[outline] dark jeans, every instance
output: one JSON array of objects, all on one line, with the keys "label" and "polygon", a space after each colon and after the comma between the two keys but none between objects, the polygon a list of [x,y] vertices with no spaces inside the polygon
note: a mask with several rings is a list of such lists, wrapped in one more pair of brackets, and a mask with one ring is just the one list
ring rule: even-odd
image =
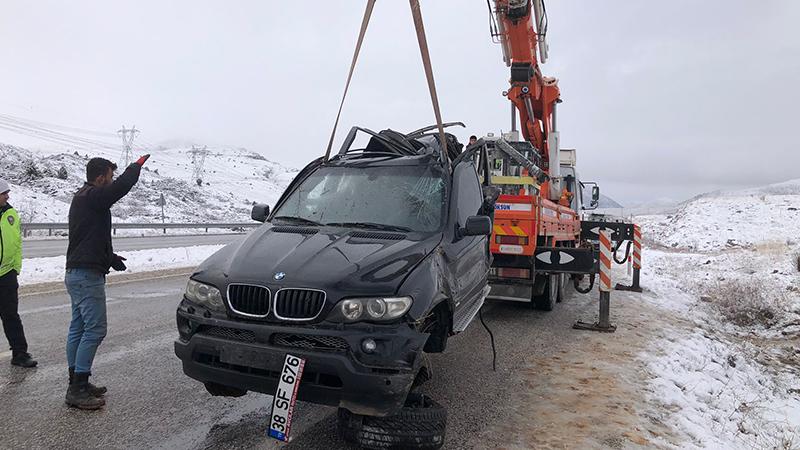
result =
[{"label": "dark jeans", "polygon": [[24,335],[24,331],[21,319],[18,313],[18,285],[16,272],[13,270],[0,278],[0,319],[2,319],[3,329],[13,354],[26,353],[28,349],[28,345]]}]

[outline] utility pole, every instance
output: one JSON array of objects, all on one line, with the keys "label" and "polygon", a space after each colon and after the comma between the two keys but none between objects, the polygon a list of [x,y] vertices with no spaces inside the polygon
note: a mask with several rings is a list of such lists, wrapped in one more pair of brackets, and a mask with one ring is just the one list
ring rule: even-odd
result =
[{"label": "utility pole", "polygon": [[118,132],[122,136],[123,148],[121,160],[125,163],[121,166],[124,168],[130,164],[132,153],[132,146],[136,133],[140,132],[135,128],[135,124],[131,129],[127,129],[124,125]]},{"label": "utility pole", "polygon": [[202,185],[203,168],[206,157],[208,153],[207,146],[205,146],[201,149],[193,145],[192,150],[188,152],[192,154],[192,158],[193,170],[192,179],[198,186]]}]

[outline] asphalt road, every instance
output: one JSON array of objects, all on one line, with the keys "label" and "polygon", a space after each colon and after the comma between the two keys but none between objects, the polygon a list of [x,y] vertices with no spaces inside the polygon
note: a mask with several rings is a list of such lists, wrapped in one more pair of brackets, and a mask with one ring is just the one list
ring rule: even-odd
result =
[{"label": "asphalt road", "polygon": [[[264,436],[272,397],[254,393],[235,399],[210,397],[199,383],[184,376],[172,349],[176,334],[174,310],[185,284],[184,276],[108,286],[109,333],[96,358],[93,381],[108,386],[107,405],[103,410],[88,412],[67,408],[63,400],[67,385],[67,370],[64,358],[65,337],[69,319],[69,298],[64,294],[22,297],[20,309],[32,352],[41,365],[32,371],[10,366],[8,353],[0,353],[0,448],[111,448],[222,449],[287,447],[301,449],[351,448],[336,435],[336,409],[298,402],[292,431],[293,441],[285,446]],[[578,333],[569,328],[576,317],[591,317],[597,304],[570,291],[567,300],[554,312],[540,313],[517,303],[489,303],[482,314],[494,333],[498,351],[497,372],[493,372],[489,336],[477,320],[463,333],[450,339],[446,353],[432,356],[433,379],[421,388],[449,409],[446,448],[494,448],[502,444],[504,436],[487,436],[486,429],[507,422],[525,382],[519,373],[529,355],[555,352]],[[6,340],[0,336],[0,348],[7,348]]]},{"label": "asphalt road", "polygon": [[[206,245],[227,244],[244,234],[201,234],[197,235],[173,235],[138,237],[119,237],[113,239],[115,252],[131,251],[158,248],[183,247],[197,245]],[[68,240],[65,238],[61,239],[35,240],[23,240],[23,254],[25,258],[48,257],[66,255]]]}]

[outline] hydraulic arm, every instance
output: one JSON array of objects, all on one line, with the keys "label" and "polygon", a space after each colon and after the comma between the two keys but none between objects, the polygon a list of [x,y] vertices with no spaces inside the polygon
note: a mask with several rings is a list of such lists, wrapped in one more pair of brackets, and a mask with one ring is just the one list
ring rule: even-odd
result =
[{"label": "hydraulic arm", "polygon": [[560,195],[559,152],[558,133],[556,129],[556,106],[560,99],[560,93],[556,79],[543,76],[540,66],[547,58],[547,18],[543,0],[494,0],[495,7],[493,14],[492,36],[501,44],[505,63],[510,69],[510,88],[504,93],[512,103],[512,131],[516,131],[516,119],[518,113],[520,120],[520,130],[524,138],[536,148],[543,160],[543,168],[551,180],[542,184],[542,191],[549,199],[557,201]]}]

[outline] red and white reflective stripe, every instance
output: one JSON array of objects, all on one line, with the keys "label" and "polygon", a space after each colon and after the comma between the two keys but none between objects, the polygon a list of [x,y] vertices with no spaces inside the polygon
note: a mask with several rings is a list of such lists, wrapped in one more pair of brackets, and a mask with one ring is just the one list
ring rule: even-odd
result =
[{"label": "red and white reflective stripe", "polygon": [[611,242],[611,231],[607,230],[601,230],[599,235],[600,247],[600,282],[599,287],[600,291],[611,292],[611,263],[612,259]]},{"label": "red and white reflective stripe", "polygon": [[633,261],[633,265],[634,269],[641,269],[641,253],[642,255],[641,242],[642,239],[640,227],[638,225],[634,225],[634,238]]}]

